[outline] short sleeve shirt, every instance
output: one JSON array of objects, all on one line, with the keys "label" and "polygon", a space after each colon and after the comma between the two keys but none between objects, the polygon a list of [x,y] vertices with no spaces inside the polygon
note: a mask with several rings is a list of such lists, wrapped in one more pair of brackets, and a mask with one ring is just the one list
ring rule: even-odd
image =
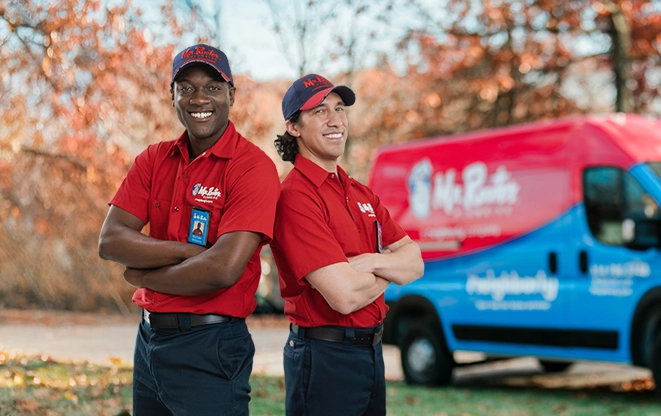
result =
[{"label": "short sleeve shirt", "polygon": [[305,327],[331,325],[365,328],[372,327],[382,322],[387,310],[383,295],[367,306],[348,315],[344,315],[332,309],[321,294],[309,284],[305,278],[307,274],[324,266],[348,261],[347,257],[377,251],[377,220],[381,226],[383,247],[405,238],[406,233],[391,217],[376,195],[367,187],[352,179],[338,166],[338,174],[328,172],[299,154],[296,158],[294,168],[283,182],[280,200],[278,204],[274,235],[271,247],[278,269],[282,296],[285,301],[285,313],[292,322]]},{"label": "short sleeve shirt", "polygon": [[186,131],[178,140],[154,144],[138,155],[118,191],[110,203],[134,215],[149,226],[149,235],[155,239],[187,242],[191,228],[191,218],[194,207],[210,213],[208,221],[208,247],[214,244],[222,234],[238,231],[248,231],[263,235],[261,244],[252,256],[241,277],[233,286],[204,295],[194,296],[181,296],[164,294],[145,288],[137,289],[132,300],[139,306],[154,312],[171,312],[212,313],[243,317],[249,315],[257,305],[254,297],[261,273],[259,253],[262,245],[268,243],[272,238],[275,212],[280,186],[277,171],[273,162],[264,152],[237,133],[233,124],[229,122],[228,126],[218,141],[208,150],[189,163],[188,138]]}]

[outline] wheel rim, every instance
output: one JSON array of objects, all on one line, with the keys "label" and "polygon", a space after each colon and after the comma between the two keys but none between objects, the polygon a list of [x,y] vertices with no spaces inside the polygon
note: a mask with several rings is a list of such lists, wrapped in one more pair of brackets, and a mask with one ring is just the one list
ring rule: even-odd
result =
[{"label": "wheel rim", "polygon": [[429,339],[425,338],[416,338],[410,345],[407,355],[407,360],[412,371],[422,374],[428,373],[432,369],[436,359],[436,354],[433,345]]}]

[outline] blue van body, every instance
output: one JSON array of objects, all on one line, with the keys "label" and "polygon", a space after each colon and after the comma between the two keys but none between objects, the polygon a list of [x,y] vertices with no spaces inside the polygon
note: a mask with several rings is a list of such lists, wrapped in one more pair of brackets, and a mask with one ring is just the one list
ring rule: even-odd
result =
[{"label": "blue van body", "polygon": [[[419,384],[441,384],[450,382],[455,351],[476,351],[491,357],[535,356],[550,368],[562,369],[577,359],[628,363],[650,368],[657,380],[661,373],[661,217],[658,206],[661,199],[661,123],[635,116],[616,115],[611,117],[583,117],[433,139],[379,149],[371,171],[370,184],[394,217],[422,248],[426,271],[421,279],[404,286],[390,285],[384,295],[390,309],[386,317],[384,342],[401,346],[403,371],[408,382]],[[508,202],[496,195],[504,187],[497,188],[477,207],[467,202],[471,178],[467,166],[484,165],[483,188],[506,180],[517,187],[515,197]],[[449,183],[455,187],[455,202],[447,205]],[[430,195],[417,195],[414,187],[421,184]],[[496,229],[489,237],[471,229]],[[421,162],[427,166],[420,180]],[[502,179],[494,179],[500,170]]]}]

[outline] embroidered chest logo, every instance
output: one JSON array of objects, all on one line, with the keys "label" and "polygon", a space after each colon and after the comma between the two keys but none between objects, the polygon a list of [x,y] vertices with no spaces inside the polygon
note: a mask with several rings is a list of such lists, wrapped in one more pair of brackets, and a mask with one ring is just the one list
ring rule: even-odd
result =
[{"label": "embroidered chest logo", "polygon": [[221,197],[221,192],[219,188],[211,186],[212,187],[204,186],[200,183],[194,185],[192,191],[192,195],[196,197],[195,200],[199,202],[208,203],[212,203]]},{"label": "embroidered chest logo", "polygon": [[376,217],[373,208],[370,203],[365,203],[365,204],[358,202],[357,203],[357,204],[361,212],[364,213],[368,214],[368,217]]}]

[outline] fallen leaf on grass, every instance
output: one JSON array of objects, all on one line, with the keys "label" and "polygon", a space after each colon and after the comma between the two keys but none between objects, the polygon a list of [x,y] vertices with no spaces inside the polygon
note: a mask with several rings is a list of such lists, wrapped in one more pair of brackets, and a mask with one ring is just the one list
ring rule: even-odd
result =
[{"label": "fallen leaf on grass", "polygon": [[416,405],[420,402],[419,398],[415,397],[407,396],[406,398],[405,396],[404,402],[408,405]]},{"label": "fallen leaf on grass", "polygon": [[110,362],[114,364],[115,365],[122,365],[123,361],[121,358],[117,357],[109,357]]}]

